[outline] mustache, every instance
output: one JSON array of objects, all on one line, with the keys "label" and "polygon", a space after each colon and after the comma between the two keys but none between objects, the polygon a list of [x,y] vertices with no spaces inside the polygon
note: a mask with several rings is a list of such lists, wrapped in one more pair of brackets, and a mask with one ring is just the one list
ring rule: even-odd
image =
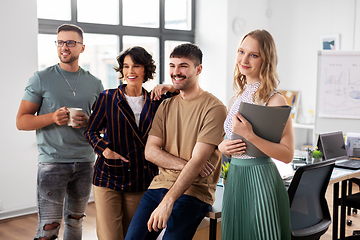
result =
[{"label": "mustache", "polygon": [[181,74],[177,74],[177,75],[172,74],[171,77],[172,78],[177,78],[175,77],[182,78],[186,78],[186,76]]}]

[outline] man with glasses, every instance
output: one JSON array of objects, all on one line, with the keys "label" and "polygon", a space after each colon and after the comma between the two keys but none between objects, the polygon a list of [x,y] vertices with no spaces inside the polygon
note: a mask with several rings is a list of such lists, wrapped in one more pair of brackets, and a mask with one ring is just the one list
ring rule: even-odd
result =
[{"label": "man with glasses", "polygon": [[[81,68],[78,64],[79,57],[85,48],[82,29],[75,25],[65,24],[59,27],[57,31],[57,41],[55,41],[60,63],[35,73],[30,79],[25,89],[25,93],[20,105],[17,116],[16,122],[18,130],[36,130],[37,141],[39,156],[37,188],[38,204],[38,227],[35,239],[57,239],[63,215],[64,217],[65,227],[63,240],[76,240],[82,238],[82,222],[90,194],[95,156],[91,147],[84,138],[83,133],[87,124],[93,105],[104,88],[100,80]],[[82,112],[69,119],[69,108],[81,108]],[[69,126],[71,122],[76,126]]]}]

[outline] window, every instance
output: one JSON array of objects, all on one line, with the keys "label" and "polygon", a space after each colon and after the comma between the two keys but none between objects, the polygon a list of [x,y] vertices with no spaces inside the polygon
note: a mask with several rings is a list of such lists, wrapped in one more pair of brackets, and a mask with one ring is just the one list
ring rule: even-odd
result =
[{"label": "window", "polygon": [[165,2],[165,28],[169,29],[184,30],[191,30],[191,24],[193,19],[191,17],[191,1],[187,0],[168,0],[166,1]]},{"label": "window", "polygon": [[50,19],[57,20],[70,21],[71,19],[71,0],[65,0],[61,1],[61,11],[59,11],[59,5],[57,1],[51,0],[37,0],[37,8],[38,18]]},{"label": "window", "polygon": [[53,34],[39,34],[38,37],[38,66],[39,70],[42,70],[49,66],[53,65],[59,62],[58,56],[57,49],[55,45],[55,41],[57,40],[57,35]]},{"label": "window", "polygon": [[159,10],[160,12],[159,4],[159,0],[122,0],[123,13],[122,18],[124,26],[145,27],[146,28],[159,28]]},{"label": "window", "polygon": [[[103,34],[92,34],[84,33],[85,50],[82,55],[79,59],[79,65],[82,66],[86,65],[89,66],[89,71],[95,76],[101,79],[103,83],[105,89],[110,88],[116,88],[119,84],[119,80],[117,75],[112,73],[116,70],[109,71],[108,65],[117,66],[117,62],[116,59],[118,51],[119,42],[119,38],[117,35]],[[109,79],[111,75],[113,79]]]},{"label": "window", "polygon": [[102,1],[100,5],[98,0],[77,0],[77,14],[78,22],[94,23],[103,24],[108,24],[115,25],[119,24],[119,0],[110,0]]},{"label": "window", "polygon": [[168,73],[168,58],[173,47],[184,42],[194,42],[194,34],[195,0],[108,0],[100,3],[95,0],[65,0],[61,2],[61,12],[57,1],[49,0],[37,0],[38,7],[39,29],[38,45],[39,53],[39,70],[59,62],[55,44],[57,27],[62,24],[67,23],[78,25],[85,31],[84,38],[85,50],[81,56],[78,64],[102,80],[105,88],[115,88],[120,84],[119,75],[113,68],[117,66],[116,58],[122,50],[132,46],[143,46],[153,57],[157,67],[155,79],[144,84],[145,89],[151,90],[157,83],[171,82]]}]

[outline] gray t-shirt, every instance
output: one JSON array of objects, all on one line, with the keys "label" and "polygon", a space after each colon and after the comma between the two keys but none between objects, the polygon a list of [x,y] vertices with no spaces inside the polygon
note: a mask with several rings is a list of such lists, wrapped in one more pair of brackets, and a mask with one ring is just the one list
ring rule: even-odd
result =
[{"label": "gray t-shirt", "polygon": [[[40,105],[38,115],[41,115],[54,112],[58,109],[65,106],[68,108],[82,108],[84,113],[90,116],[92,108],[104,88],[100,80],[81,68],[76,72],[68,72],[62,69],[57,64],[37,72],[30,78],[25,90],[23,100],[29,101]],[[43,128],[36,130],[37,142],[39,153],[39,162],[91,162],[95,160],[95,155],[92,148],[85,139],[83,135],[85,128],[76,129],[66,125],[60,126],[56,124],[52,124]],[[73,91],[65,80],[64,75],[74,90],[79,76],[79,81],[76,90],[76,95],[74,96]]]}]

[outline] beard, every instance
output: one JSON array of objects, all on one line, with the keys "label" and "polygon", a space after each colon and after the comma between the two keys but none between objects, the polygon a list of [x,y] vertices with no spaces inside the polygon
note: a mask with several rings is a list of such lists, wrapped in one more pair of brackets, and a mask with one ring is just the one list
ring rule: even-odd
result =
[{"label": "beard", "polygon": [[[188,88],[191,84],[191,83],[188,78],[184,75],[179,74],[177,75],[171,75],[172,83],[173,81],[173,86],[175,90],[184,90]],[[175,83],[174,78],[182,78],[182,81],[180,82],[176,82]]]},{"label": "beard", "polygon": [[77,56],[72,56],[69,58],[65,58],[61,56],[63,55],[59,54],[59,58],[62,63],[71,63],[75,61],[80,57]]}]

